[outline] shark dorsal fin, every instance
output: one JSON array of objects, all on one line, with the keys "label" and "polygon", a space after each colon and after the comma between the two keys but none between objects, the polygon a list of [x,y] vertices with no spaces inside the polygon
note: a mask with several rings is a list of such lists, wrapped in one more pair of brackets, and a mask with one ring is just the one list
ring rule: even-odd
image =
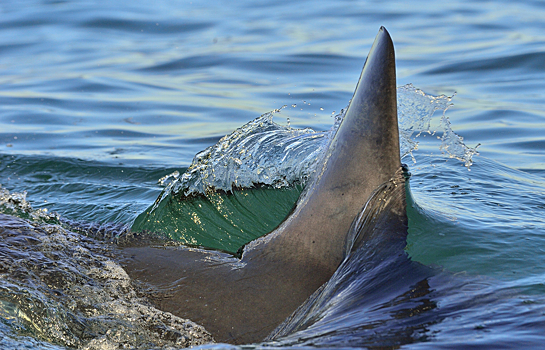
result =
[{"label": "shark dorsal fin", "polygon": [[330,275],[337,267],[343,258],[346,235],[352,222],[371,194],[378,186],[392,178],[401,165],[400,156],[397,112],[395,58],[393,43],[385,28],[381,27],[368,56],[352,99],[342,122],[335,135],[322,166],[319,170],[315,181],[292,213],[279,228],[268,236],[250,243],[245,250],[246,257],[254,256],[256,252],[264,252],[268,259],[279,259],[283,261],[291,261],[298,266],[309,265],[324,271],[324,275]]}]

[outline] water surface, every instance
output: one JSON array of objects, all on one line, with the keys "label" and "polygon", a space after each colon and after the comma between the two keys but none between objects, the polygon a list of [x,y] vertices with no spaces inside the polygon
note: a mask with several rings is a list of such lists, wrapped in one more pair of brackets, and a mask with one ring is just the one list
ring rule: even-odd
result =
[{"label": "water surface", "polygon": [[[311,326],[270,345],[322,347],[483,348],[533,348],[545,342],[543,329],[544,276],[545,148],[545,29],[545,5],[539,1],[453,1],[439,4],[427,2],[324,1],[215,3],[204,1],[42,1],[3,1],[0,6],[0,185],[11,193],[24,192],[32,207],[58,213],[64,219],[89,223],[129,225],[154,202],[163,189],[156,180],[190,166],[194,155],[258,116],[286,105],[273,119],[281,125],[327,132],[334,123],[334,116],[347,106],[366,56],[380,25],[386,26],[396,43],[398,86],[410,83],[431,95],[455,95],[445,117],[440,109],[431,120],[432,134],[422,133],[414,160],[406,156],[412,175],[410,183],[413,200],[407,250],[412,262],[433,270],[415,274],[414,289],[381,301],[370,288],[366,276],[356,277],[357,285],[338,277],[342,290],[359,290],[375,296],[366,303],[358,293],[350,294],[359,304],[351,309],[335,304],[336,294],[323,294],[324,306],[313,315]],[[37,329],[16,311],[17,300],[7,299],[16,284],[4,276],[4,302],[1,326],[3,347],[67,348],[91,346],[87,337],[65,338],[52,330]],[[468,147],[480,145],[469,169],[459,160],[449,158],[440,150],[441,126],[448,122]],[[95,337],[113,342],[92,345],[144,344],[101,333],[99,325]],[[46,310],[65,310],[53,299],[47,299]],[[396,272],[386,273],[386,285],[395,286]],[[44,316],[29,314],[28,319],[45,321]]]}]

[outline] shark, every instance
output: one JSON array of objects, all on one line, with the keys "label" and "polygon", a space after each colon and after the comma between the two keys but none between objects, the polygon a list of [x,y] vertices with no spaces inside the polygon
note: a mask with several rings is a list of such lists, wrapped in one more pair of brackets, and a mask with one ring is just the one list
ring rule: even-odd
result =
[{"label": "shark", "polygon": [[[157,308],[203,325],[212,335],[216,341],[235,344],[255,343],[264,340],[271,334],[282,334],[277,328],[326,284],[356,244],[360,246],[370,239],[377,240],[388,250],[389,242],[395,242],[399,249],[403,249],[407,233],[406,201],[400,154],[396,92],[396,70],[394,46],[388,31],[381,27],[367,57],[353,96],[342,121],[320,165],[290,215],[273,231],[245,245],[240,255],[235,256],[222,252],[182,246],[160,246],[136,244],[120,244],[121,263],[131,278],[140,282],[150,290],[150,298]],[[364,214],[372,200],[388,202],[387,211],[381,214],[380,220],[366,220]],[[374,225],[372,229],[355,236],[348,233],[368,225]],[[398,187],[394,196],[384,197],[385,189]]]}]

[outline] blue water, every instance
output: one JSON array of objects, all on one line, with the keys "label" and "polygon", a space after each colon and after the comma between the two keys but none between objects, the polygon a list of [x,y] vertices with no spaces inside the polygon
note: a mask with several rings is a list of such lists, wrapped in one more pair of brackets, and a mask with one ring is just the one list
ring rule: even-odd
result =
[{"label": "blue water", "polygon": [[[190,165],[194,155],[237,128],[264,113],[287,105],[274,119],[280,124],[323,131],[330,129],[336,114],[347,105],[372,42],[381,24],[389,30],[396,47],[398,86],[411,83],[431,95],[455,95],[446,114],[453,129],[470,148],[481,144],[469,170],[461,161],[442,155],[437,135],[423,133],[414,160],[407,158],[412,175],[410,185],[415,204],[411,208],[407,251],[413,262],[433,270],[416,273],[414,293],[384,301],[375,296],[368,300],[337,280],[359,306],[336,306],[337,296],[325,295],[324,308],[316,312],[312,326],[273,344],[278,346],[444,348],[534,348],[545,343],[545,261],[545,218],[545,4],[540,1],[452,1],[448,2],[302,1],[285,3],[269,1],[208,2],[190,1],[1,1],[0,6],[0,185],[11,192],[24,192],[33,208],[57,212],[65,219],[99,223],[129,224],[153,202],[162,190],[156,180]],[[2,312],[2,331],[6,348],[26,345],[42,348],[83,346],[87,343],[72,343],[17,325],[12,314]],[[438,127],[442,114],[440,110],[432,120],[432,130]],[[386,282],[395,280],[396,273],[384,271]],[[400,271],[411,268],[401,264]]]}]

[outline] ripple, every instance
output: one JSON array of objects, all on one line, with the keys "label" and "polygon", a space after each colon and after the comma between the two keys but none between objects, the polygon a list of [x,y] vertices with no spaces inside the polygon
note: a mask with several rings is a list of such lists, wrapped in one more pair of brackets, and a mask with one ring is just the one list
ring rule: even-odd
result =
[{"label": "ripple", "polygon": [[538,72],[545,72],[545,67],[543,63],[545,60],[545,52],[530,52],[528,53],[485,59],[473,60],[468,60],[449,64],[436,68],[425,71],[425,74],[436,75],[440,75],[465,72],[473,72],[477,71],[481,73],[488,71],[495,72],[504,72],[508,70],[514,70]]}]

